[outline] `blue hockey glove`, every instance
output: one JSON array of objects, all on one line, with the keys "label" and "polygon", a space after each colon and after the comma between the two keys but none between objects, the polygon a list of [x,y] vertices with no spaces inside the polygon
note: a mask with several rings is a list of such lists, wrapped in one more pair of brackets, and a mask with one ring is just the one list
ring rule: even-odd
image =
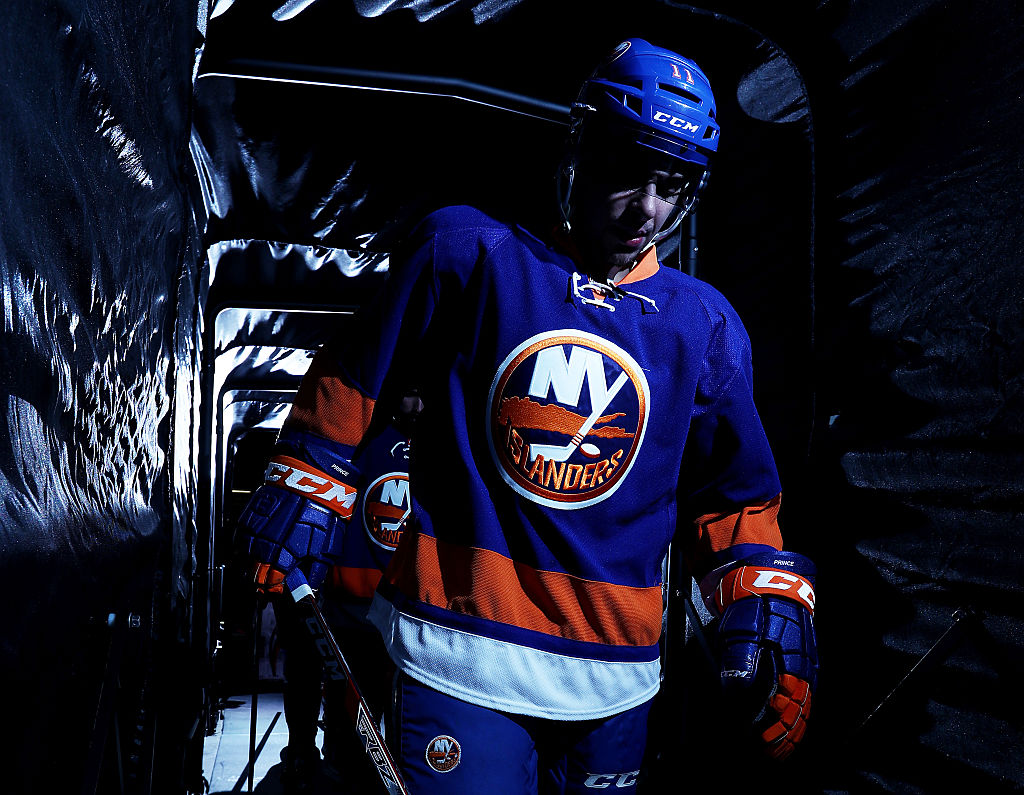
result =
[{"label": "blue hockey glove", "polygon": [[358,472],[349,461],[350,451],[343,446],[312,434],[301,432],[284,432],[281,437],[266,471],[264,483],[255,492],[240,517],[237,532],[238,543],[253,560],[253,576],[257,589],[267,593],[280,593],[286,589],[298,598],[308,589],[319,588],[339,553],[345,525],[352,515],[357,495]]},{"label": "blue hockey glove", "polygon": [[739,561],[722,576],[709,599],[721,615],[718,631],[718,645],[721,657],[721,681],[727,698],[735,707],[748,711],[769,755],[780,760],[788,756],[804,736],[817,674],[818,663],[813,619],[815,567],[811,561],[798,553],[772,551],[755,554]]}]

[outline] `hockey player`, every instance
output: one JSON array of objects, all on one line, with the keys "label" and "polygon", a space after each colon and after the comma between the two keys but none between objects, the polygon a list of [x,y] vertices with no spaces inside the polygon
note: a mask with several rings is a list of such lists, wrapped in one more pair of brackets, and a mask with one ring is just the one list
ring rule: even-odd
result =
[{"label": "hockey player", "polygon": [[758,703],[757,731],[770,755],[787,755],[803,734],[817,667],[813,627],[813,565],[799,554],[781,551],[779,478],[751,396],[750,342],[732,307],[707,284],[659,264],[656,247],[692,209],[707,179],[720,134],[711,87],[695,62],[636,38],[623,42],[584,84],[572,112],[567,154],[559,175],[562,228],[549,241],[463,206],[429,215],[397,258],[381,300],[363,312],[363,331],[325,345],[313,360],[281,437],[281,475],[271,477],[252,514],[250,551],[301,591],[323,576],[319,561],[335,544],[353,486],[350,461],[374,414],[376,399],[395,374],[415,373],[426,407],[417,429],[410,475],[415,511],[369,611],[398,668],[393,741],[410,790],[416,794],[568,792],[635,787],[645,744],[647,713],[659,686],[659,640],[662,624],[661,563],[670,540],[687,545],[709,604],[718,614],[723,686]]}]

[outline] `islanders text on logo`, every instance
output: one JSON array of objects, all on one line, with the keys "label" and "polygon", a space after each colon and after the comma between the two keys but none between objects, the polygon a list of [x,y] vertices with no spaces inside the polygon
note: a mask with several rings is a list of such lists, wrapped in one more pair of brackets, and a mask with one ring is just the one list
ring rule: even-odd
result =
[{"label": "islanders text on logo", "polygon": [[619,347],[595,335],[575,330],[558,330],[535,335],[515,348],[498,369],[491,386],[488,402],[488,442],[502,478],[519,494],[539,504],[562,509],[586,507],[607,498],[617,489],[629,471],[640,448],[649,415],[649,389],[645,374],[632,357]]}]

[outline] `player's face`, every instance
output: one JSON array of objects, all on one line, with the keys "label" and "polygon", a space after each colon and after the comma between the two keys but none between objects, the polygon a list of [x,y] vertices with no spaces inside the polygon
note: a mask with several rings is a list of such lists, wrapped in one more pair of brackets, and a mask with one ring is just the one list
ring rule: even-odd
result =
[{"label": "player's face", "polygon": [[686,164],[643,147],[634,147],[616,150],[607,149],[581,158],[574,188],[575,207],[573,221],[574,237],[589,262],[607,266],[609,275],[633,264],[637,256],[665,226],[673,220],[690,195],[697,172],[686,171]]}]

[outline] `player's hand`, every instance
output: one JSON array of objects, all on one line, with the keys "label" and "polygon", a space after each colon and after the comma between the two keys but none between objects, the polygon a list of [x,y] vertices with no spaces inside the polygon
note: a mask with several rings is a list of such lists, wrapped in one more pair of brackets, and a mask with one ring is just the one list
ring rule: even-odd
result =
[{"label": "player's hand", "polygon": [[285,573],[267,564],[253,560],[250,566],[250,580],[255,586],[258,591],[265,595],[281,594],[284,590]]},{"label": "player's hand", "polygon": [[810,715],[812,695],[810,684],[806,681],[790,674],[784,674],[779,677],[776,691],[767,704],[769,708],[762,719],[761,725],[768,724],[760,734],[770,756],[779,760],[787,758],[804,736],[808,719]]},{"label": "player's hand", "polygon": [[731,708],[749,716],[769,756],[780,760],[786,758],[803,738],[810,713],[818,666],[813,617],[814,601],[813,580],[815,572],[813,564],[806,557],[790,552],[763,553],[745,559],[723,577],[714,596],[722,615],[718,630],[722,685]]},{"label": "player's hand", "polygon": [[252,563],[252,581],[257,590],[269,594],[291,591],[306,584],[315,589],[320,586],[337,554],[344,528],[343,521],[338,515],[301,496],[265,483],[256,491],[240,517],[237,536],[240,544]]},{"label": "player's hand", "polygon": [[349,450],[330,440],[305,432],[283,432],[276,447],[277,455],[269,462],[264,483],[254,493],[239,519],[236,537],[238,544],[253,562],[252,580],[258,591],[266,593],[294,592],[303,585],[315,589],[323,583],[329,568],[338,557],[345,525],[351,517],[356,499],[359,474],[349,459]]}]

